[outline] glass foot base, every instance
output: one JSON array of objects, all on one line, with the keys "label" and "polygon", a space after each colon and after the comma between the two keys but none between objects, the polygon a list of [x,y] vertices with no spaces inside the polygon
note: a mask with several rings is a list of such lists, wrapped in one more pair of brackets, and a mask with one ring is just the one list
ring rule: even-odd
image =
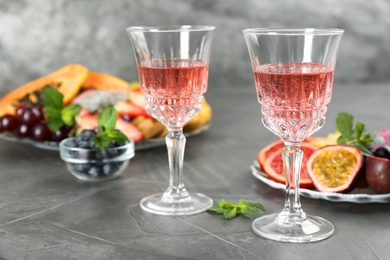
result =
[{"label": "glass foot base", "polygon": [[332,224],[326,220],[322,218],[314,216],[307,216],[307,219],[301,221],[297,221],[290,224],[281,223],[278,219],[278,214],[274,214],[261,217],[255,220],[252,225],[252,229],[254,233],[262,237],[276,241],[298,243],[302,243],[313,242],[323,240],[331,236],[334,232],[334,228]]},{"label": "glass foot base", "polygon": [[178,215],[191,215],[201,213],[205,211],[213,205],[213,200],[207,196],[199,193],[191,193],[189,198],[185,200],[178,202],[174,202],[166,201],[162,199],[163,194],[157,194],[146,197],[141,200],[140,203],[141,208],[146,211],[154,214],[175,216]]}]

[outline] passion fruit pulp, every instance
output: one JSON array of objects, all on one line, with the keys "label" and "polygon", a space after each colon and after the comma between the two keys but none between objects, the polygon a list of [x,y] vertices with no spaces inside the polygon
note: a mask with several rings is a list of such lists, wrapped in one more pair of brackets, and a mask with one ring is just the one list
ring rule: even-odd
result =
[{"label": "passion fruit pulp", "polygon": [[360,151],[357,147],[344,145],[331,145],[320,148],[311,155],[307,163],[307,171],[313,182],[316,189],[322,192],[345,192],[351,190],[358,181],[358,177],[363,161],[363,157]]}]

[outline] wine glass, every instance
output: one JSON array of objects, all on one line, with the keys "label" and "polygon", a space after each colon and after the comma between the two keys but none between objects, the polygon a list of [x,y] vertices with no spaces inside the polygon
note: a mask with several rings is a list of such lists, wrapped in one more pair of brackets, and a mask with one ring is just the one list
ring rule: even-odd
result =
[{"label": "wine glass", "polygon": [[285,205],[281,213],[262,216],[253,222],[252,229],[259,236],[274,240],[286,242],[313,242],[328,238],[334,233],[334,226],[325,219],[315,216],[306,215],[301,207],[299,193],[300,172],[303,152],[300,148],[302,141],[317,131],[324,125],[327,106],[331,98],[334,72],[339,44],[344,31],[340,29],[313,29],[309,28],[295,29],[286,29],[254,28],[252,29],[244,29],[243,32],[251,60],[258,102],[261,104],[262,120],[264,126],[280,138],[284,143],[282,154],[286,183]]},{"label": "wine glass", "polygon": [[148,113],[167,127],[169,131],[165,139],[168,151],[169,165],[169,186],[164,193],[152,195],[142,199],[140,203],[141,208],[152,213],[162,215],[189,215],[203,212],[213,205],[212,199],[200,193],[189,193],[186,189],[183,182],[183,162],[186,139],[183,133],[183,126],[201,110],[203,97],[207,89],[210,49],[214,26],[193,26],[186,25],[182,26],[136,27],[126,28],[131,40],[136,58],[141,89],[146,97]]}]

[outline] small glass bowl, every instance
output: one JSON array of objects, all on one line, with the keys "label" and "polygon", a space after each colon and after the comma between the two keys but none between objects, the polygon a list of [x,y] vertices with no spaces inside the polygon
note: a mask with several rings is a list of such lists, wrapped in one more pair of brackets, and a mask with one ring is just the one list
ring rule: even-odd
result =
[{"label": "small glass bowl", "polygon": [[68,144],[74,143],[74,138],[72,137],[62,140],[59,145],[60,149],[60,156],[62,160],[66,162],[67,169],[77,178],[84,181],[98,181],[109,180],[120,176],[129,163],[130,159],[134,156],[134,142],[129,140],[124,145],[116,147],[110,147],[103,150],[97,149],[73,147]]}]

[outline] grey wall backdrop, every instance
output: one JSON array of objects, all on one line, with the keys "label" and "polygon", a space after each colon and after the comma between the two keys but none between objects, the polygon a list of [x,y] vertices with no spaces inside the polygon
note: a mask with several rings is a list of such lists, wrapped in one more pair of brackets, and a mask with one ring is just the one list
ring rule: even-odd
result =
[{"label": "grey wall backdrop", "polygon": [[0,94],[17,87],[33,79],[53,71],[69,63],[77,63],[85,65],[91,70],[107,72],[130,81],[137,79],[134,57],[125,28],[132,25],[191,24],[210,24],[218,26],[213,43],[210,71],[210,87],[239,87],[253,84],[248,54],[241,31],[245,27],[338,27],[346,30],[339,54],[336,75],[336,81],[364,82],[369,81],[388,81],[390,77],[390,1],[386,0],[294,0],[187,0],[63,0],[0,0]]}]

